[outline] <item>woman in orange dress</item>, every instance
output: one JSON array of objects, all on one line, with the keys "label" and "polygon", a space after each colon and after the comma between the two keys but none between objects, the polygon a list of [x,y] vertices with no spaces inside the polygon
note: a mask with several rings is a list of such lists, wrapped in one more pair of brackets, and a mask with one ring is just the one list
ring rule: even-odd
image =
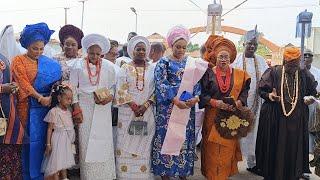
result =
[{"label": "woman in orange dress", "polygon": [[[241,160],[241,153],[238,138],[228,139],[221,136],[216,128],[215,119],[220,110],[230,111],[231,112],[238,108],[247,104],[248,91],[250,88],[250,79],[247,73],[241,70],[232,68],[229,65],[236,59],[236,47],[231,41],[220,36],[211,35],[208,39],[205,45],[206,47],[206,51],[203,58],[208,61],[215,67],[213,68],[209,68],[201,80],[201,87],[202,91],[199,104],[200,108],[205,108],[205,115],[202,132],[203,140],[201,151],[201,170],[203,175],[210,180],[226,180],[228,177],[238,173],[237,162]],[[225,103],[221,100],[225,97],[233,97],[235,101],[236,107]]]},{"label": "woman in orange dress", "polygon": [[27,53],[13,58],[11,67],[13,74],[13,78],[20,88],[17,97],[17,109],[18,115],[22,124],[26,129],[25,136],[29,137],[30,143],[23,146],[23,179],[43,179],[43,175],[41,172],[41,165],[45,148],[47,125],[43,120],[49,110],[49,107],[51,102],[51,98],[50,94],[52,85],[61,78],[61,66],[55,61],[47,57],[42,55],[45,44],[49,42],[51,36],[54,31],[50,30],[46,23],[37,23],[39,24],[27,25],[22,32],[20,38],[21,46],[27,49]]}]

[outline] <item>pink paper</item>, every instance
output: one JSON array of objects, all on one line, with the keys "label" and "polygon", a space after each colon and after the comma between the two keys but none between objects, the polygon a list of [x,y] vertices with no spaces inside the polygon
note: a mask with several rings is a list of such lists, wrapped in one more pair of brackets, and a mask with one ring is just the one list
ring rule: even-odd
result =
[{"label": "pink paper", "polygon": [[[174,155],[179,155],[182,146],[186,138],[186,127],[188,123],[190,117],[190,113],[191,109],[180,109],[174,105],[168,124],[167,132],[161,150],[161,154]],[[208,67],[208,63],[202,60],[198,60],[188,57],[183,77],[177,95],[179,98],[183,91],[193,92],[193,88],[198,81],[199,81],[206,71]]]}]

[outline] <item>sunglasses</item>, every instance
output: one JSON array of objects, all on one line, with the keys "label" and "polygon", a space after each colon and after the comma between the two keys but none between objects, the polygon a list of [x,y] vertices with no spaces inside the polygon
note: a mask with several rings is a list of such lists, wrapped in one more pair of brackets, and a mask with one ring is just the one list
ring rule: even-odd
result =
[{"label": "sunglasses", "polygon": [[304,54],[305,59],[306,58],[313,57],[313,55],[311,54]]}]

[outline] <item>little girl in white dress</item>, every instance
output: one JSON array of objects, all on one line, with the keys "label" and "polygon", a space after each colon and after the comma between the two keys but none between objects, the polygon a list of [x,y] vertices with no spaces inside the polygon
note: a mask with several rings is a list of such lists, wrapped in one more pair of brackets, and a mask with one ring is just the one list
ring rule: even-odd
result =
[{"label": "little girl in white dress", "polygon": [[75,162],[73,152],[73,145],[75,136],[74,127],[72,119],[72,114],[70,110],[70,106],[72,102],[72,90],[68,86],[64,85],[54,85],[52,92],[52,105],[55,105],[49,112],[45,118],[44,121],[48,122],[47,141],[45,155],[42,166],[42,170],[44,173],[46,179],[50,179],[59,180],[59,179],[68,180],[66,170],[71,167],[75,165]]}]

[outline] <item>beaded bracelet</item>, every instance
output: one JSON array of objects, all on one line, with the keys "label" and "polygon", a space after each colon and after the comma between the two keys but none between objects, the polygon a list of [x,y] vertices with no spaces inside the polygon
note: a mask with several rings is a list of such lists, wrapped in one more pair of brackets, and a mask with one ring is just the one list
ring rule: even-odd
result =
[{"label": "beaded bracelet", "polygon": [[150,105],[149,101],[145,102],[143,105],[147,110],[149,106],[150,108],[151,103]]},{"label": "beaded bracelet", "polygon": [[131,102],[130,107],[132,111],[136,111],[138,108],[137,104],[133,103],[132,104]]},{"label": "beaded bracelet", "polygon": [[78,109],[74,110],[73,109],[72,116],[75,116],[83,112],[82,111],[79,107]]},{"label": "beaded bracelet", "polygon": [[217,105],[217,100],[216,99],[212,99],[210,100],[210,104],[212,107],[216,107]]}]

